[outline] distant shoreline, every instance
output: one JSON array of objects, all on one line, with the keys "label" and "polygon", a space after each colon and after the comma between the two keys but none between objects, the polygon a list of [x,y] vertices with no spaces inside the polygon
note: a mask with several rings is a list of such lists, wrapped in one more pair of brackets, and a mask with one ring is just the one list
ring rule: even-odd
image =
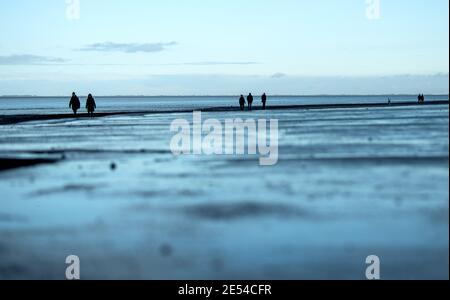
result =
[{"label": "distant shoreline", "polygon": [[[305,105],[285,105],[269,106],[266,111],[291,110],[309,110],[332,109],[384,108],[393,107],[423,106],[438,105],[450,105],[448,100],[431,101],[420,104],[417,102],[400,102],[388,104],[389,103],[371,103],[349,104],[327,104]],[[195,111],[208,112],[234,112],[241,113],[239,107],[235,106],[228,107],[221,107],[198,109],[163,110],[143,111],[108,112],[101,112],[94,114],[97,118],[122,115],[139,115],[158,114],[181,113],[191,113]],[[0,116],[0,125],[10,125],[33,121],[59,120],[66,119],[79,119],[88,118],[86,114],[79,114],[77,118],[72,114],[69,113],[65,114],[55,114],[33,115],[4,115]],[[261,111],[262,107],[255,107],[253,111]]]},{"label": "distant shoreline", "polygon": [[[278,98],[282,97],[287,98],[308,98],[331,97],[341,98],[350,97],[413,97],[414,99],[418,96],[415,94],[335,94],[318,94],[314,95],[270,95],[270,97],[274,97]],[[97,98],[195,98],[230,98],[237,97],[240,95],[117,95],[107,96],[103,95],[97,96],[93,95]],[[70,98],[70,95],[56,96],[48,96],[26,95],[1,95],[0,99],[20,99],[33,98],[37,99],[42,98]],[[449,94],[425,94],[425,96],[430,97],[445,97],[449,98]],[[80,95],[80,97],[87,97],[87,95]]]}]

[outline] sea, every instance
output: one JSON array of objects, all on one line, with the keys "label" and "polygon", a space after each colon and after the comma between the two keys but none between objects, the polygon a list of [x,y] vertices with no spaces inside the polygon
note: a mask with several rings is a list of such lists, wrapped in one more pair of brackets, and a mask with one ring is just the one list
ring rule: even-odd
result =
[{"label": "sea", "polygon": [[[239,95],[237,96],[163,96],[144,97],[128,96],[106,97],[95,97],[99,113],[100,112],[172,111],[218,107],[225,107],[238,106]],[[417,101],[417,95],[381,95],[337,96],[328,95],[320,96],[269,96],[268,105],[275,106],[279,105],[346,104],[373,103],[386,103],[390,98],[393,103],[398,102]],[[70,112],[69,106],[70,96],[64,97],[0,97],[0,114],[8,115],[39,114],[56,114]],[[426,95],[427,101],[440,100],[449,100],[449,95]],[[254,95],[256,105],[260,103],[259,96]],[[86,96],[79,96],[82,103],[86,100]]]}]

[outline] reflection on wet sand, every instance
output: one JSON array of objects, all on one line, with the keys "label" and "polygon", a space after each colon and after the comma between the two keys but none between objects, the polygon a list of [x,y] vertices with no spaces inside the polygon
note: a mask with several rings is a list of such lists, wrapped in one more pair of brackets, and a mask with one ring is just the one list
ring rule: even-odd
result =
[{"label": "reflection on wet sand", "polygon": [[[12,168],[0,172],[1,207],[0,212],[0,279],[45,278],[64,279],[64,257],[75,254],[81,258],[83,279],[360,279],[364,279],[364,260],[369,255],[376,254],[382,259],[383,279],[448,278],[448,127],[448,105],[361,109],[291,110],[243,112],[242,118],[277,117],[280,121],[280,159],[276,167],[260,167],[255,156],[173,156],[169,149],[171,120],[181,117],[189,118],[190,114],[121,115],[86,120],[42,121],[0,126],[0,156],[18,160],[49,160],[54,163],[31,164],[24,168]],[[233,112],[210,111],[204,115],[222,119],[229,118]]]}]

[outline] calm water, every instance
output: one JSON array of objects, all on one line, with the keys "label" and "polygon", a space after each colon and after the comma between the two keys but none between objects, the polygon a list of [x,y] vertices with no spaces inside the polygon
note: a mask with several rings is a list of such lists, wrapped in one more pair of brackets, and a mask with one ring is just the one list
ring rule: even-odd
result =
[{"label": "calm water", "polygon": [[[99,111],[110,112],[110,111],[171,110],[177,110],[201,108],[216,107],[237,106],[238,97],[97,97],[96,100]],[[69,112],[68,105],[70,97],[36,98],[0,98],[0,114],[36,114],[59,113]],[[392,96],[384,96],[281,96],[269,97],[269,105],[286,105],[319,104],[354,103],[385,103],[389,97],[393,102],[416,101],[416,96],[412,95]],[[432,96],[427,96],[427,100],[449,100],[448,95],[434,95]],[[80,95],[80,100],[84,103],[85,97]],[[256,96],[256,103],[259,104],[259,96]]]}]

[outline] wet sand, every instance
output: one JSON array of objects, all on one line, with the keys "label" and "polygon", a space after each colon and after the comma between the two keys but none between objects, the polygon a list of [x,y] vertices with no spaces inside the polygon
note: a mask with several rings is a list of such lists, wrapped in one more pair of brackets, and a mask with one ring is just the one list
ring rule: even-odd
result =
[{"label": "wet sand", "polygon": [[[443,101],[432,101],[419,104],[417,102],[385,103],[344,104],[314,105],[286,105],[268,106],[267,110],[277,111],[278,110],[309,110],[332,109],[382,108],[391,107],[425,106],[440,105],[448,105],[449,101],[441,100]],[[74,119],[89,119],[90,117],[86,114],[80,114],[76,116],[69,114],[50,114],[28,115],[6,115],[0,116],[0,125],[11,125],[25,122],[36,121]],[[96,113],[94,117],[102,117],[126,115],[137,115],[160,114],[183,113],[191,113],[195,110],[188,109],[183,110],[165,110],[116,112],[104,112]],[[239,107],[214,107],[216,108],[198,109],[195,111],[210,112],[227,112],[240,111]],[[253,111],[259,111],[263,109],[260,107],[254,107]]]},{"label": "wet sand", "polygon": [[12,158],[10,159],[4,158],[0,158],[0,171],[10,170],[13,169],[27,167],[34,166],[42,164],[50,164],[55,163],[59,160],[55,159],[16,159]]},{"label": "wet sand", "polygon": [[381,258],[382,279],[449,279],[449,109],[447,101],[442,105],[321,109],[287,109],[236,113],[232,110],[205,112],[205,118],[278,118],[280,132],[279,163],[272,167],[261,167],[256,156],[223,156],[191,155],[176,157],[170,152],[170,123],[177,118],[192,119],[192,113],[114,115],[106,118],[45,120],[0,126],[0,156],[15,159],[62,159],[58,162],[0,171],[0,279],[65,279],[65,259],[69,254],[81,257],[81,279],[365,279],[366,256],[377,255]]}]

